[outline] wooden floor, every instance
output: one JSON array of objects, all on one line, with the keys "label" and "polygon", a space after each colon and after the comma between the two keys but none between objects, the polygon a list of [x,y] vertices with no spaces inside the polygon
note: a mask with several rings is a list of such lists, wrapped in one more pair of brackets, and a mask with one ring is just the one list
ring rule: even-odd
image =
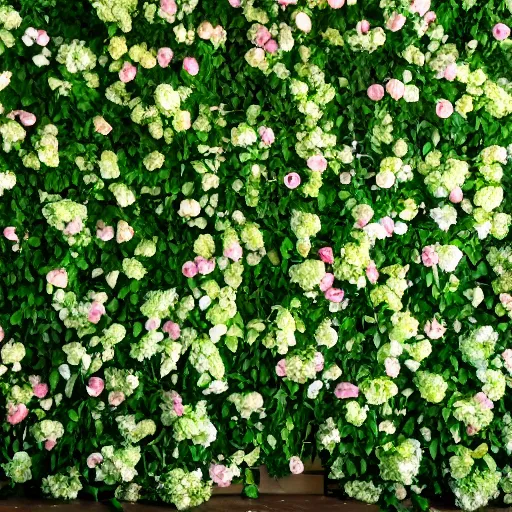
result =
[{"label": "wooden floor", "polygon": [[[294,495],[287,496],[267,495],[254,500],[243,499],[232,496],[214,496],[210,501],[195,509],[194,512],[342,512],[378,512],[378,507],[356,502],[348,502],[322,496]],[[99,503],[79,501],[68,503],[62,503],[50,501],[6,500],[0,502],[0,512],[108,512],[112,509],[105,505]],[[175,511],[175,507],[170,507],[155,505],[133,504],[124,504],[124,511],[129,512],[166,512]]]}]

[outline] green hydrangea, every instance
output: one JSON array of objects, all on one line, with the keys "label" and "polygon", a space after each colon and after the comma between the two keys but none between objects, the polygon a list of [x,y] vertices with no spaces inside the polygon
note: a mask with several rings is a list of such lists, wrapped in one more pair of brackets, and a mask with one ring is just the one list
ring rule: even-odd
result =
[{"label": "green hydrangea", "polygon": [[32,479],[31,466],[32,468],[32,460],[28,453],[24,451],[15,453],[11,461],[1,465],[1,466],[5,473],[7,478],[11,479],[14,483],[23,483]]},{"label": "green hydrangea", "polygon": [[418,474],[422,458],[422,454],[420,442],[414,439],[407,439],[396,445],[390,442],[382,446],[376,453],[379,460],[380,477],[384,480],[390,480],[401,483],[405,485],[412,485],[414,477]]},{"label": "green hydrangea", "polygon": [[310,291],[319,285],[322,279],[325,275],[325,264],[319,260],[308,259],[302,263],[290,267],[289,271],[289,275],[292,283],[296,283],[305,291]]},{"label": "green hydrangea", "polygon": [[489,501],[497,497],[499,493],[498,487],[502,473],[489,468],[484,469],[476,469],[463,479],[450,480],[450,487],[456,498],[455,504],[464,511],[471,512],[487,505]]},{"label": "green hydrangea", "polygon": [[433,403],[439,403],[444,399],[448,385],[441,375],[432,373],[425,371],[419,371],[415,373],[414,381],[420,392],[422,398],[428,402]]},{"label": "green hydrangea", "polygon": [[100,453],[103,457],[102,463],[96,466],[96,481],[104,482],[108,485],[124,482],[131,482],[138,473],[135,468],[141,458],[141,451],[140,446],[128,446],[116,449],[114,446],[109,445],[102,448]]},{"label": "green hydrangea", "polygon": [[382,491],[382,487],[374,485],[373,482],[369,481],[352,480],[345,483],[344,488],[345,493],[350,497],[356,500],[364,502],[370,504],[374,504],[378,502],[380,498]]},{"label": "green hydrangea", "polygon": [[168,503],[171,503],[176,506],[179,511],[198,506],[210,498],[212,490],[212,482],[203,482],[201,470],[197,470],[192,472],[187,472],[179,467],[161,475],[158,479],[157,491],[162,500]]},{"label": "green hydrangea", "polygon": [[369,404],[374,405],[381,405],[387,402],[387,401],[398,393],[398,387],[391,379],[384,377],[364,381],[360,388]]},{"label": "green hydrangea", "polygon": [[43,479],[41,488],[44,493],[49,495],[55,499],[62,499],[66,500],[77,499],[78,493],[83,487],[80,481],[80,472],[75,468],[68,468],[68,474],[64,474],[60,473],[55,475],[50,475]]},{"label": "green hydrangea", "polygon": [[365,408],[360,406],[358,402],[354,401],[349,401],[346,405],[346,411],[345,418],[347,422],[357,427],[359,427],[363,424],[367,417],[367,413]]}]

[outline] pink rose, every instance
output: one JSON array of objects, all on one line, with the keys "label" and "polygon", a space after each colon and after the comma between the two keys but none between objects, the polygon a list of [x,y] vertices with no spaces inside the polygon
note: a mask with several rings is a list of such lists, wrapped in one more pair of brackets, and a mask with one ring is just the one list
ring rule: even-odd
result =
[{"label": "pink rose", "polygon": [[193,278],[198,273],[198,269],[196,264],[192,261],[188,261],[182,265],[182,273],[185,277],[189,278]]},{"label": "pink rose", "polygon": [[290,458],[289,465],[290,470],[292,474],[299,474],[303,473],[304,469],[304,465],[300,458],[298,456],[294,456]]},{"label": "pink rose", "polygon": [[357,398],[359,394],[359,388],[356,386],[348,382],[342,382],[336,386],[334,393],[338,399]]},{"label": "pink rose", "polygon": [[281,359],[277,364],[275,368],[277,376],[280,377],[286,377],[287,373],[286,368],[286,361],[285,359]]},{"label": "pink rose", "polygon": [[334,263],[334,259],[333,250],[331,247],[322,247],[318,252],[320,259],[325,263],[329,264],[333,264]]},{"label": "pink rose", "polygon": [[160,67],[164,68],[168,67],[173,57],[173,52],[170,48],[166,47],[163,47],[158,50],[157,55],[157,60]]},{"label": "pink rose", "polygon": [[461,202],[463,198],[463,192],[461,188],[460,187],[456,187],[450,192],[449,199],[452,203],[456,204]]},{"label": "pink rose", "polygon": [[287,374],[286,369],[286,361],[285,359],[281,359],[277,364],[275,368],[277,376],[280,377],[286,377]]},{"label": "pink rose", "polygon": [[319,287],[322,292],[325,292],[331,288],[334,282],[334,275],[331,273],[326,273],[322,279],[320,283]]},{"label": "pink rose", "polygon": [[35,124],[37,119],[35,115],[31,113],[24,111],[20,111],[19,118],[20,121],[22,125],[28,127],[28,126],[32,126]]},{"label": "pink rose", "polygon": [[108,396],[108,401],[111,406],[116,407],[120,405],[125,399],[125,396],[123,392],[118,391],[116,392],[110,392]]},{"label": "pink rose", "polygon": [[399,80],[395,79],[390,79],[386,85],[386,90],[390,96],[394,99],[398,101],[399,99],[403,97],[405,91],[405,87],[404,83]]},{"label": "pink rose", "polygon": [[158,329],[160,326],[161,320],[158,318],[149,318],[145,323],[145,329],[148,331],[152,331]]},{"label": "pink rose", "polygon": [[311,170],[316,171],[322,172],[326,170],[327,168],[327,160],[321,155],[314,155],[316,156],[309,157],[307,161],[307,165]]},{"label": "pink rose", "polygon": [[440,323],[438,321],[435,317],[432,321],[427,321],[424,328],[424,331],[428,338],[433,340],[440,339],[444,335],[446,331],[446,327]]},{"label": "pink rose", "polygon": [[97,237],[103,241],[108,241],[114,238],[115,234],[114,229],[112,226],[103,226],[105,227],[98,228],[96,232]]},{"label": "pink rose", "polygon": [[400,364],[397,358],[393,357],[389,357],[385,359],[384,364],[385,365],[386,375],[392,378],[396,378],[399,375],[400,371]]},{"label": "pink rose", "polygon": [[120,80],[124,83],[128,83],[134,79],[137,73],[137,68],[129,62],[125,61],[120,71],[119,72],[119,76]]},{"label": "pink rose", "polygon": [[453,106],[450,101],[443,99],[442,99],[437,102],[436,107],[436,112],[437,116],[443,119],[445,119],[449,117],[453,114],[454,108],[453,110]]},{"label": "pink rose", "polygon": [[368,97],[373,101],[380,101],[384,96],[384,89],[382,85],[378,84],[374,84],[369,87],[368,86],[367,93]]},{"label": "pink rose", "polygon": [[49,43],[50,39],[50,38],[45,30],[38,30],[37,33],[36,43],[40,46],[45,46]]},{"label": "pink rose", "polygon": [[356,28],[357,32],[361,34],[366,34],[369,32],[370,28],[370,23],[366,20],[361,20],[361,21],[357,23]]},{"label": "pink rose", "polygon": [[448,81],[452,81],[456,78],[457,74],[457,67],[456,63],[450,63],[445,69],[443,74],[444,78],[448,80]]},{"label": "pink rose", "polygon": [[254,39],[253,40],[254,44],[260,47],[263,47],[267,41],[271,40],[271,35],[269,31],[265,26],[261,25],[259,25]]},{"label": "pink rose", "polygon": [[199,26],[197,30],[198,37],[204,40],[208,40],[211,39],[214,30],[212,24],[208,21],[203,21]]},{"label": "pink rose", "polygon": [[426,13],[424,17],[424,21],[428,24],[429,24],[435,21],[437,17],[436,13],[432,11],[430,11]]},{"label": "pink rose", "polygon": [[351,183],[352,177],[350,173],[351,172],[342,172],[340,175],[340,183],[344,185],[347,185]]},{"label": "pink rose", "polygon": [[101,116],[96,116],[93,120],[94,125],[96,134],[97,133],[99,133],[106,136],[107,135],[112,131],[112,126]]},{"label": "pink rose", "polygon": [[298,187],[300,185],[301,181],[300,175],[294,172],[287,174],[284,178],[284,183],[286,187],[290,189],[294,189]]},{"label": "pink rose", "polygon": [[485,410],[494,408],[494,404],[487,396],[484,392],[478,392],[474,397],[475,400],[480,404],[481,408]]},{"label": "pink rose", "polygon": [[234,8],[239,8],[241,5],[241,0],[228,0],[230,5]]},{"label": "pink rose", "polygon": [[21,404],[15,405],[10,403],[7,408],[7,422],[12,425],[18,424],[24,420],[27,416],[29,412],[25,404]]},{"label": "pink rose", "polygon": [[11,226],[9,227],[4,228],[3,233],[4,237],[9,240],[17,242],[19,239],[16,233],[16,228]]},{"label": "pink rose", "polygon": [[502,23],[497,23],[493,28],[492,33],[495,39],[501,41],[508,38],[510,35],[510,28],[506,25]]},{"label": "pink rose", "polygon": [[67,224],[63,232],[64,235],[71,236],[79,233],[83,228],[83,224],[82,220],[78,217],[77,217]]},{"label": "pink rose", "polygon": [[419,14],[419,16],[424,16],[430,8],[431,2],[430,0],[414,0],[411,5],[410,8],[410,12]]},{"label": "pink rose", "polygon": [[36,397],[41,399],[45,397],[47,394],[49,390],[48,384],[44,383],[38,383],[33,386],[33,392]]},{"label": "pink rose", "polygon": [[99,377],[90,377],[88,381],[88,385],[86,386],[86,390],[89,396],[93,397],[97,397],[101,394],[104,389],[105,385],[103,379]]},{"label": "pink rose", "polygon": [[49,272],[46,277],[48,283],[59,288],[63,288],[67,287],[68,282],[68,278],[67,271],[62,268],[60,269],[56,269]]},{"label": "pink rose", "polygon": [[339,9],[340,8],[344,5],[345,1],[346,0],[328,0],[328,4],[331,8],[335,9]]},{"label": "pink rose", "polygon": [[326,290],[324,294],[325,298],[331,302],[335,303],[339,303],[343,301],[344,295],[344,290],[335,288],[328,288],[330,289]]},{"label": "pink rose", "polygon": [[223,255],[226,257],[236,262],[240,260],[241,259],[243,254],[243,250],[241,246],[238,242],[233,242],[230,246],[225,249],[224,248]]},{"label": "pink rose", "polygon": [[56,446],[57,442],[55,439],[47,439],[44,445],[46,450],[49,451],[50,451]]},{"label": "pink rose", "polygon": [[3,328],[3,327],[0,326],[0,342],[3,341],[3,340],[5,336],[5,332]]},{"label": "pink rose", "polygon": [[434,246],[425,246],[423,249],[421,257],[423,264],[427,267],[431,267],[438,264],[439,260],[439,257],[436,251]]},{"label": "pink rose", "polygon": [[88,313],[88,319],[91,323],[96,324],[100,321],[102,315],[106,313],[104,305],[96,301],[94,301],[91,305],[91,306]]},{"label": "pink rose", "polygon": [[175,340],[179,339],[181,331],[180,332],[180,327],[178,324],[171,321],[166,321],[168,322],[165,322],[162,328],[163,332],[167,333],[171,339]]},{"label": "pink rose", "polygon": [[178,416],[182,416],[184,411],[184,407],[182,403],[182,397],[175,391],[171,391],[171,394],[173,402],[173,409],[176,415]]},{"label": "pink rose", "polygon": [[267,146],[268,146],[274,143],[275,137],[274,132],[273,132],[272,128],[261,126],[258,130],[258,132],[261,138],[263,144]]},{"label": "pink rose", "polygon": [[176,0],[160,0],[160,9],[166,14],[170,16],[174,16],[176,14],[177,10],[177,5],[175,1]]},{"label": "pink rose", "polygon": [[126,221],[122,220],[117,223],[116,243],[121,243],[129,241],[133,238],[134,234],[134,230]]},{"label": "pink rose", "polygon": [[387,28],[393,32],[396,32],[400,30],[404,25],[406,21],[406,17],[402,14],[397,14],[399,13],[394,12],[388,20],[387,24]]},{"label": "pink rose", "polygon": [[102,463],[103,461],[103,457],[101,453],[95,452],[88,456],[87,461],[87,466],[91,469],[95,468],[97,465]]},{"label": "pink rose", "polygon": [[472,425],[468,425],[466,429],[467,434],[470,436],[472,436],[479,432],[479,428],[477,427]]},{"label": "pink rose", "polygon": [[212,481],[220,487],[226,487],[230,486],[233,475],[231,471],[225,466],[220,464],[211,464],[209,470],[209,474]]},{"label": "pink rose", "polygon": [[324,366],[324,358],[321,352],[315,352],[314,359],[315,367],[315,371],[318,372],[323,370]]},{"label": "pink rose", "polygon": [[391,236],[394,232],[394,222],[392,218],[388,216],[387,216],[380,219],[379,222],[380,225],[383,226],[387,234],[387,236]]},{"label": "pink rose", "polygon": [[215,261],[214,259],[210,259],[208,260],[200,256],[197,256],[194,260],[194,261],[197,266],[198,272],[202,275],[207,275],[211,273],[215,268]]},{"label": "pink rose", "polygon": [[296,15],[295,19],[295,23],[298,29],[306,33],[310,32],[312,28],[312,24],[311,19],[305,12],[300,12]]},{"label": "pink rose", "polygon": [[269,53],[272,54],[276,53],[278,49],[278,43],[274,39],[270,39],[270,40],[266,42],[264,46],[264,50]]},{"label": "pink rose", "polygon": [[297,4],[297,0],[278,0],[278,4],[283,6],[285,7],[289,5],[295,5]]},{"label": "pink rose", "polygon": [[186,57],[183,62],[183,69],[192,76],[196,76],[198,74],[199,70],[199,65],[196,59],[192,57]]},{"label": "pink rose", "polygon": [[367,277],[371,284],[375,284],[377,281],[379,277],[379,273],[374,262],[372,260],[370,264],[371,265],[368,265],[365,271]]},{"label": "pink rose", "polygon": [[505,362],[507,369],[512,369],[512,349],[506,349],[501,355]]}]

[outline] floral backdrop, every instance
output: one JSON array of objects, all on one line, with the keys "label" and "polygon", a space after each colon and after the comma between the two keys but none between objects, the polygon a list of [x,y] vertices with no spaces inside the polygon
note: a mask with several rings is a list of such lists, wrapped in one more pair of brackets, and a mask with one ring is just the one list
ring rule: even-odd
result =
[{"label": "floral backdrop", "polygon": [[243,481],[245,496],[257,497],[257,477],[250,469],[265,463],[273,476],[303,472],[303,461],[318,455],[345,495],[390,509],[409,497],[421,510],[439,496],[470,512],[490,502],[512,504],[512,323],[512,257],[510,199],[512,84],[512,0],[298,0],[0,0],[0,248],[0,407],[2,411],[1,478],[11,483],[1,491],[68,499],[90,497],[120,501],[160,500],[184,509],[207,501],[214,487]]}]

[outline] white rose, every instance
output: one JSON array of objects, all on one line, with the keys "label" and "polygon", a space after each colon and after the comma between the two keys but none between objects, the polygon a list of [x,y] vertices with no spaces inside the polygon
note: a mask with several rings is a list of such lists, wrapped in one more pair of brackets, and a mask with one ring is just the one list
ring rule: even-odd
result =
[{"label": "white rose", "polygon": [[194,199],[188,199],[181,201],[180,206],[178,213],[181,217],[196,217],[200,214],[201,210],[201,206],[200,206],[199,202]]},{"label": "white rose", "polygon": [[381,188],[387,189],[391,187],[392,187],[395,182],[395,175],[390,171],[381,171],[383,172],[379,172],[376,176],[376,184]]},{"label": "white rose", "polygon": [[453,245],[445,245],[440,247],[437,251],[439,258],[439,266],[443,271],[448,272],[453,272],[462,258],[463,254],[461,250],[457,247]]}]

